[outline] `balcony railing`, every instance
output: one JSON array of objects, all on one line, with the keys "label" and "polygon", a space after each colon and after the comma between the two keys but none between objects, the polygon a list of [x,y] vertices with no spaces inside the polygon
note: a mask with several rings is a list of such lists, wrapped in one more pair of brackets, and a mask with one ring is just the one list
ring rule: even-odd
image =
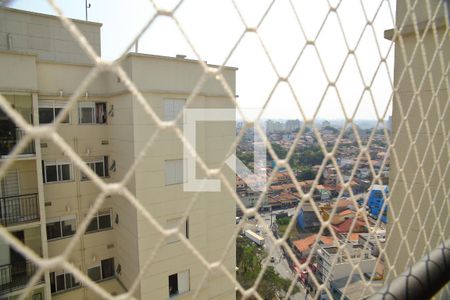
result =
[{"label": "balcony railing", "polygon": [[[25,134],[23,130],[24,129],[19,128],[15,128],[10,130],[2,131],[2,134],[0,136],[0,155],[2,156],[7,155],[12,152],[13,149],[16,144],[18,144]],[[30,142],[23,150],[20,155],[30,155],[35,154],[35,151],[34,142]]]},{"label": "balcony railing", "polygon": [[[0,266],[0,294],[4,294],[12,292],[16,290],[20,289],[25,286],[38,269],[36,265],[29,261],[20,261]],[[40,278],[39,283],[44,282],[43,278]]]},{"label": "balcony railing", "polygon": [[37,221],[40,219],[39,208],[39,204],[37,192],[32,194],[25,194],[21,195],[4,197],[0,197],[0,224],[4,226],[8,226]]}]

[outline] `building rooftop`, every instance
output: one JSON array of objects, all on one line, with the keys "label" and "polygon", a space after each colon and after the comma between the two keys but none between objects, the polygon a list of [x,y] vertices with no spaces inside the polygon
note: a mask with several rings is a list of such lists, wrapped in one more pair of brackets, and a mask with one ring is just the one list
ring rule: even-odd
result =
[{"label": "building rooftop", "polygon": [[[336,225],[333,225],[333,228],[336,232],[341,233],[345,233],[349,232],[352,227],[352,233],[368,232],[366,227],[367,227],[365,222],[358,219],[355,222],[352,218],[348,218],[350,219],[347,219],[341,223]],[[354,221],[355,223],[353,224]]]},{"label": "building rooftop", "polygon": [[[294,246],[296,247],[299,252],[304,252],[310,249],[312,245],[316,242],[317,236],[317,234],[314,234],[310,236],[299,240],[293,241]],[[324,245],[332,245],[335,241],[333,237],[331,236],[320,236],[319,240],[320,242],[321,240]]]},{"label": "building rooftop", "polygon": [[[331,282],[332,287],[337,290],[341,293],[345,295],[345,299],[353,300],[360,299],[370,296],[376,291],[383,286],[383,281],[373,281],[369,283],[368,279],[362,278],[359,274],[355,274],[351,277],[346,277],[338,279]],[[337,296],[338,300],[340,297],[338,294]]]},{"label": "building rooftop", "polygon": [[[55,15],[47,14],[36,12],[18,9],[7,7],[0,7],[0,10],[3,10],[20,14],[37,16],[45,18],[55,19],[59,20],[59,17]],[[98,22],[88,21],[77,19],[67,18],[76,23],[80,23],[89,24],[100,27],[104,24]]]},{"label": "building rooftop", "polygon": [[388,188],[387,187],[386,185],[373,185],[372,189],[371,190],[375,191],[377,190],[382,191]]},{"label": "building rooftop", "polygon": [[322,249],[326,251],[327,253],[332,254],[336,254],[339,250],[339,248],[337,247],[323,247]]},{"label": "building rooftop", "polygon": [[[0,51],[20,54],[33,55],[38,56],[38,60],[49,62],[67,63],[77,65],[95,66],[92,61],[80,47],[78,42],[62,25],[59,16],[29,11],[6,7],[0,7],[0,19],[13,22],[15,27],[13,31],[9,32],[13,26],[11,25],[0,27],[0,33],[7,34],[12,33],[12,43],[13,47],[10,49],[1,49],[5,47],[0,47]],[[101,55],[100,27],[104,24],[97,22],[67,18],[77,25],[78,30],[81,32],[98,55]],[[159,59],[169,61],[199,64],[197,59],[189,59],[184,55],[169,56],[130,52],[125,57],[136,57],[152,59]],[[24,45],[23,38],[29,36],[41,42],[39,48],[30,43]],[[221,68],[234,71],[239,68],[228,66],[220,66],[204,62],[210,69],[217,69]],[[42,25],[36,29],[40,32],[35,36],[31,36],[30,31],[35,27],[35,23]],[[17,14],[25,16],[17,18]],[[63,49],[62,42],[67,46]]]}]

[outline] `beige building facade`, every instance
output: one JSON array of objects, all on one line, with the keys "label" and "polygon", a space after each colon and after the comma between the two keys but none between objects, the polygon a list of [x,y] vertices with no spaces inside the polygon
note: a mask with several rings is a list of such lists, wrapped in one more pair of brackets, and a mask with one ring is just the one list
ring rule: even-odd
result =
[{"label": "beige building facade", "polygon": [[387,232],[386,255],[391,269],[385,268],[388,281],[394,278],[448,238],[450,233],[449,212],[449,196],[450,178],[448,174],[449,164],[449,142],[448,135],[450,127],[448,63],[450,60],[449,13],[448,1],[418,1],[412,9],[408,9],[408,1],[397,1],[396,12],[396,26],[400,31],[389,30],[385,32],[385,37],[395,41],[394,97],[392,123],[392,137],[394,141],[391,153],[390,195]]},{"label": "beige building facade", "polygon": [[[67,260],[112,295],[118,295],[131,289],[149,256],[155,254],[133,294],[137,299],[190,299],[199,287],[200,299],[235,299],[235,285],[221,271],[213,270],[203,280],[208,269],[201,263],[198,254],[210,263],[220,261],[234,277],[235,269],[235,246],[227,247],[234,233],[235,201],[222,185],[222,192],[183,192],[183,177],[186,165],[183,153],[183,144],[172,129],[158,127],[136,97],[116,74],[105,72],[98,75],[86,88],[69,114],[57,128],[57,133],[106,184],[120,182],[154,135],[151,145],[126,182],[127,189],[163,228],[178,227],[199,253],[195,253],[175,236],[162,236],[149,222],[143,213],[121,195],[108,195],[83,235],[76,242]],[[2,224],[28,247],[43,257],[57,257],[66,249],[77,229],[93,205],[100,191],[97,185],[80,171],[69,155],[48,138],[35,139],[14,162],[2,179]],[[56,17],[6,8],[2,8],[0,15],[0,93],[30,124],[43,125],[52,122],[94,66]],[[122,62],[123,69],[144,97],[145,101],[163,121],[171,121],[186,105],[186,101],[204,73],[198,62],[179,57],[165,57],[128,52]],[[235,122],[200,122],[197,126],[197,152],[210,168],[217,167],[224,161],[235,138]],[[65,270],[56,268],[45,274],[34,287],[29,299],[98,299],[97,295]],[[1,240],[0,261],[1,296],[15,298],[35,271],[34,264]],[[219,108],[235,109],[219,80],[208,78],[186,108]],[[8,162],[8,155],[23,136],[23,132],[2,112],[1,164]],[[100,23],[72,20],[96,51],[100,55]],[[223,76],[234,92],[236,68],[224,67]],[[234,183],[235,175],[227,168],[223,173],[229,182]],[[189,208],[187,220],[183,218]]]}]

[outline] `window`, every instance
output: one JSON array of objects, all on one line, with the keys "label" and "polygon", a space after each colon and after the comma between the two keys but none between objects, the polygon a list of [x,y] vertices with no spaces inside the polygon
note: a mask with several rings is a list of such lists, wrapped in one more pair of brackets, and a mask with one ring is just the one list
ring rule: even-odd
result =
[{"label": "window", "polygon": [[44,183],[68,181],[72,179],[72,164],[68,162],[43,162],[43,175]]},{"label": "window", "polygon": [[94,281],[100,281],[102,279],[101,276],[101,266],[96,266],[89,269],[88,270],[88,274],[89,278],[93,280]]},{"label": "window", "polygon": [[42,297],[42,293],[35,293],[37,294],[33,294],[31,300],[40,300],[44,299]]},{"label": "window", "polygon": [[169,297],[172,297],[189,291],[190,289],[189,276],[189,270],[188,270],[173,274],[168,277],[169,285]]},{"label": "window", "polygon": [[[186,222],[180,227],[178,227],[179,223],[181,222],[182,218],[176,218],[168,220],[167,219],[166,225],[168,226],[165,228],[170,229],[175,228],[179,228],[179,231],[187,237],[185,238],[189,238],[189,219],[186,219]],[[171,243],[175,242],[179,240],[177,235],[172,235],[167,239],[167,243]]]},{"label": "window", "polygon": [[[63,110],[66,105],[66,103],[61,101],[40,101],[38,106],[39,116],[39,123],[41,124],[45,124],[52,123],[59,113]],[[65,120],[64,118],[61,123],[64,123],[69,124],[70,122],[70,113],[66,116]]]},{"label": "window", "polygon": [[[107,156],[102,157],[102,158],[86,162],[89,167],[100,177],[109,177],[109,171],[108,160],[109,162],[108,156]],[[88,180],[89,178],[85,174],[81,172],[81,180]]]},{"label": "window", "polygon": [[101,260],[100,264],[96,266],[92,267],[87,270],[88,276],[94,281],[98,281],[106,279],[114,276],[115,275],[114,268],[114,258],[110,258],[102,260]]},{"label": "window", "polygon": [[84,101],[79,103],[79,124],[106,124],[107,119],[106,102],[92,102]]},{"label": "window", "polygon": [[63,272],[50,272],[50,279],[51,293],[53,293],[71,289],[80,286],[80,284],[72,274]]},{"label": "window", "polygon": [[169,160],[165,161],[165,184],[168,185],[183,183],[187,177],[187,173],[186,172],[187,168],[186,165],[187,161],[182,159],[178,159],[180,160]]},{"label": "window", "polygon": [[114,276],[114,258],[111,258],[103,260],[101,262],[102,278],[104,279],[109,278]]},{"label": "window", "polygon": [[73,214],[68,216],[66,216],[50,219],[49,218],[46,225],[47,231],[47,239],[50,240],[57,239],[74,235],[76,231],[76,218]]},{"label": "window", "polygon": [[175,120],[179,113],[183,110],[186,103],[186,99],[164,99],[164,120],[166,121],[170,121]]},{"label": "window", "polygon": [[86,233],[91,232],[103,230],[112,228],[112,213],[111,209],[106,209],[108,210],[99,211],[93,218],[89,224],[86,230]]}]

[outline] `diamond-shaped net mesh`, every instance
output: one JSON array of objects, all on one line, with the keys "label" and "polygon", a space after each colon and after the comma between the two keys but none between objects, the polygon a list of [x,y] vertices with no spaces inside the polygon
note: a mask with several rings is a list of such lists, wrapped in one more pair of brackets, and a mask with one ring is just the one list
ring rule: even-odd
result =
[{"label": "diamond-shaped net mesh", "polygon": [[[1,250],[30,261],[33,267],[22,265],[25,281],[10,290],[11,281],[18,281],[17,272],[7,265],[0,267],[2,294],[6,291],[26,300],[42,282],[55,294],[80,287],[90,291],[89,297],[110,299],[140,297],[152,268],[161,268],[159,290],[150,292],[157,300],[185,292],[192,298],[214,298],[203,292],[214,278],[220,278],[223,285],[235,287],[224,298],[288,299],[313,298],[359,299],[372,294],[449,237],[450,226],[449,175],[450,141],[449,86],[450,49],[448,7],[445,1],[334,1],[324,1],[313,9],[307,1],[269,1],[259,14],[247,15],[261,3],[230,2],[235,17],[228,22],[239,22],[242,29],[228,45],[224,61],[220,66],[208,66],[190,35],[190,24],[177,15],[181,9],[194,4],[189,1],[180,1],[168,9],[151,0],[154,11],[118,60],[108,61],[101,58],[74,21],[66,17],[55,1],[48,0],[62,24],[94,64],[51,124],[39,125],[37,116],[27,120],[9,95],[0,95],[0,105],[5,117],[20,129],[20,141],[12,148],[5,141],[1,147],[11,149],[1,160],[0,173],[2,180],[2,225],[0,233],[6,247]],[[263,167],[250,159],[244,163],[252,169],[263,168],[267,170],[263,191],[252,191],[242,178],[227,175],[226,157],[214,168],[208,167],[206,153],[198,153],[183,134],[182,113],[178,113],[175,121],[168,121],[158,115],[156,107],[137,86],[122,63],[128,52],[159,19],[170,19],[196,58],[203,74],[187,96],[186,108],[198,98],[206,81],[213,80],[219,83],[239,118],[236,137],[225,153],[252,154],[254,134],[267,152],[267,164]],[[230,229],[221,237],[226,240],[217,255],[205,254],[203,246],[193,243],[187,233],[194,234],[196,226],[191,217],[203,192],[190,193],[182,213],[163,222],[157,209],[168,209],[157,203],[151,210],[132,188],[135,173],[155,144],[169,134],[195,156],[197,168],[209,178],[219,179],[229,201],[235,202],[240,219],[222,225]],[[58,223],[60,236],[68,233],[63,252],[49,255],[46,245],[39,246],[41,253],[36,253],[26,237],[15,234],[19,227],[8,216],[16,202],[25,203],[24,197],[10,197],[7,178],[34,140],[38,149],[45,142],[54,145],[55,152],[62,153],[78,169],[99,189],[84,211],[69,212],[78,216],[75,226],[69,218],[47,219],[41,214],[43,245]],[[115,74],[154,128],[124,172],[105,180],[104,160],[87,164],[79,148],[65,140],[62,125],[72,110],[80,109],[77,103],[87,97],[86,90],[103,73]],[[139,255],[140,259],[134,278],[122,279],[120,274],[127,262],[108,266],[107,261],[92,257],[99,269],[89,267],[90,262],[72,263],[73,251],[81,251],[87,232],[128,221],[103,209],[111,196],[120,198],[121,204],[135,208],[137,222],[147,224],[152,247]],[[264,84],[256,85],[254,93],[261,103],[255,119],[244,113],[245,104],[236,98],[233,82],[226,81],[225,71],[233,56],[249,43],[255,43],[257,51],[248,57],[248,61],[261,58],[257,63],[267,65],[260,73],[247,73],[242,65],[242,77],[255,81],[268,77]],[[183,268],[173,274],[159,264],[180,264],[179,259],[160,261],[170,241],[180,240],[178,255],[184,260],[184,253],[190,253],[192,264],[201,266],[201,274],[195,275]],[[43,164],[45,181],[53,175],[58,181],[74,170],[56,163],[54,167]],[[266,121],[272,109],[283,119],[283,111],[292,110],[301,122]],[[103,279],[122,280],[122,292],[113,295]],[[252,239],[258,242],[258,233],[264,240],[264,246],[249,243],[250,230],[258,232]],[[17,223],[32,220],[34,216],[19,210]],[[360,120],[366,118],[375,119],[371,126],[364,128]],[[277,35],[290,35],[290,43],[284,45]],[[268,29],[266,24],[271,18],[278,27]],[[323,119],[343,119],[337,126]],[[291,106],[278,102],[280,98],[291,100]],[[309,24],[310,14],[314,14],[315,22]],[[177,197],[163,192],[160,197]],[[109,221],[102,221],[102,215],[109,216]],[[38,199],[44,210],[44,199]],[[37,96],[35,104],[44,100]]]}]

